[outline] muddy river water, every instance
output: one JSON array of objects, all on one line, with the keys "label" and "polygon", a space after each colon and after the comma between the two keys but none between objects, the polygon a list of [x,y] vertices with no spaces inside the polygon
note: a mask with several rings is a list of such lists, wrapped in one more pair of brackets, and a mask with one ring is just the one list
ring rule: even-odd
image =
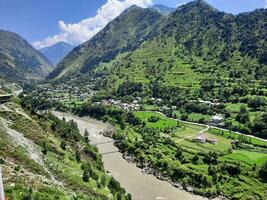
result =
[{"label": "muddy river water", "polygon": [[134,200],[201,200],[205,198],[199,196],[193,195],[185,191],[180,190],[174,187],[167,182],[159,180],[152,175],[144,174],[140,168],[136,167],[136,165],[128,162],[123,158],[121,153],[118,150],[112,143],[108,143],[113,140],[106,137],[99,133],[113,127],[105,123],[86,117],[79,117],[68,113],[54,112],[57,117],[61,118],[64,116],[67,121],[73,119],[78,125],[79,129],[82,135],[86,129],[88,130],[90,139],[92,144],[101,143],[97,145],[99,152],[103,154],[104,167],[115,179],[119,181],[124,189],[131,194]]}]

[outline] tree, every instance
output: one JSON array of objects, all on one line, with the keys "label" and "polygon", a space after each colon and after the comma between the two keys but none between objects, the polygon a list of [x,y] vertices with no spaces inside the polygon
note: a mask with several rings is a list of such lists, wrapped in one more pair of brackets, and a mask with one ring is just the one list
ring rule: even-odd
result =
[{"label": "tree", "polygon": [[261,167],[260,172],[259,170],[259,175],[263,180],[267,181],[267,160]]},{"label": "tree", "polygon": [[67,146],[65,141],[62,141],[60,145],[63,151],[64,150],[65,151]]},{"label": "tree", "polygon": [[257,98],[250,99],[248,102],[249,107],[253,108],[255,110],[259,109],[261,106],[265,106],[266,104],[265,99],[260,97],[255,97]]},{"label": "tree", "polygon": [[101,180],[101,184],[102,186],[106,186],[107,182],[106,176],[104,175],[102,175]]},{"label": "tree", "polygon": [[87,129],[85,129],[84,135],[86,143],[89,143],[90,141],[89,137],[89,133]]},{"label": "tree", "polygon": [[261,115],[260,115],[254,119],[254,122],[253,129],[257,136],[258,135],[259,137],[266,138],[267,138],[267,112],[266,112]]},{"label": "tree", "polygon": [[245,105],[241,105],[240,110],[240,111],[236,117],[236,120],[241,123],[246,124],[248,121],[249,123],[249,113],[246,106]]},{"label": "tree", "polygon": [[26,191],[22,198],[22,200],[32,200],[33,199],[32,195],[33,197],[32,193],[33,195],[33,191],[31,187],[27,192]]},{"label": "tree", "polygon": [[209,175],[214,176],[217,172],[217,170],[215,166],[211,165],[209,165],[208,172]]},{"label": "tree", "polygon": [[75,157],[77,162],[80,163],[81,159],[81,156],[79,151],[76,151],[75,153]]},{"label": "tree", "polygon": [[108,185],[108,187],[112,192],[113,193],[120,192],[124,192],[125,194],[125,190],[122,189],[119,182],[117,181],[112,177],[111,176],[110,181]]},{"label": "tree", "polygon": [[128,193],[125,198],[127,200],[131,200],[132,198],[131,194]]},{"label": "tree", "polygon": [[90,171],[87,169],[85,169],[83,174],[82,178],[84,182],[89,182],[90,176]]},{"label": "tree", "polygon": [[186,121],[188,120],[188,114],[184,113],[182,113],[181,118],[181,120]]},{"label": "tree", "polygon": [[193,164],[197,164],[200,158],[197,154],[195,155],[194,156],[192,159]]},{"label": "tree", "polygon": [[176,154],[175,153],[175,158],[179,159],[180,160],[181,160],[183,156],[183,152],[181,147],[177,147]]}]

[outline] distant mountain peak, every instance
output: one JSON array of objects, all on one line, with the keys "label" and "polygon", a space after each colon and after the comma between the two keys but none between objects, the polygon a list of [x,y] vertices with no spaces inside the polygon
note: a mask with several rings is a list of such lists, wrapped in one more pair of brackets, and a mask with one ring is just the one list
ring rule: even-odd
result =
[{"label": "distant mountain peak", "polygon": [[66,42],[61,41],[49,47],[46,47],[39,50],[41,52],[55,65],[69,53],[74,47],[74,46]]}]

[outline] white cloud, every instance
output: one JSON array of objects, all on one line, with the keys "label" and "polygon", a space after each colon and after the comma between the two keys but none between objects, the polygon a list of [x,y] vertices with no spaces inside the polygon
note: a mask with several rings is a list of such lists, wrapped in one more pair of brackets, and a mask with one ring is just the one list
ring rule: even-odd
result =
[{"label": "white cloud", "polygon": [[107,0],[107,3],[97,10],[96,16],[85,19],[77,23],[73,24],[67,24],[63,21],[59,21],[58,24],[60,31],[59,33],[53,36],[48,37],[43,40],[34,42],[33,46],[38,49],[53,45],[54,44],[61,41],[67,42],[76,45],[84,42],[88,40],[105,27],[107,24],[118,16],[126,9],[133,5],[136,5],[140,7],[147,7],[152,4],[152,0]]},{"label": "white cloud", "polygon": [[267,0],[265,0],[265,8],[267,8]]}]

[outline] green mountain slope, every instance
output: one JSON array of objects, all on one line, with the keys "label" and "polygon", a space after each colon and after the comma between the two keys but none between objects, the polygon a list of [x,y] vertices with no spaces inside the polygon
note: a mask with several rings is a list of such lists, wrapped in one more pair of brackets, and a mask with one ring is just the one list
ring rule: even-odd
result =
[{"label": "green mountain slope", "polygon": [[49,78],[61,78],[61,77],[80,73],[84,73],[88,71],[92,68],[97,65],[101,62],[107,62],[111,60],[120,53],[133,50],[139,46],[144,41],[150,38],[150,33],[153,28],[161,18],[161,14],[156,11],[149,9],[145,9],[134,6],[129,8],[113,21],[106,26],[106,27],[90,40],[76,48],[69,54],[60,62],[55,70],[50,74]]},{"label": "green mountain slope", "polygon": [[68,122],[64,120],[60,120],[50,113],[42,114],[35,113],[33,109],[27,109],[31,107],[24,99],[21,104],[17,98],[15,101],[1,104],[0,109],[0,163],[2,167],[2,171],[6,196],[9,199],[29,199],[52,200],[56,199],[63,200],[71,200],[75,199],[86,200],[102,200],[115,199],[119,196],[126,200],[130,198],[120,186],[115,179],[107,175],[104,169],[101,157],[96,148],[88,144],[88,140],[80,135],[77,125],[72,121]]},{"label": "green mountain slope", "polygon": [[38,79],[43,77],[47,75],[52,69],[52,65],[40,52],[35,49],[25,40],[18,35],[14,33],[8,31],[0,30],[0,78],[4,79],[8,81],[18,81],[34,79]]},{"label": "green mountain slope", "polygon": [[267,33],[266,29],[267,13],[266,9],[257,10],[250,13],[241,14],[236,16],[219,11],[209,5],[203,1],[194,1],[178,8],[175,12],[165,18],[159,25],[155,31],[157,33],[153,39],[143,42],[141,46],[135,50],[121,55],[111,62],[105,64],[101,64],[96,70],[95,76],[106,77],[107,82],[106,89],[114,89],[123,82],[129,80],[134,82],[151,83],[155,81],[161,81],[163,85],[186,87],[187,88],[199,88],[202,81],[211,78],[228,81],[253,80],[261,80],[266,79],[267,66],[266,59],[266,40]]}]

